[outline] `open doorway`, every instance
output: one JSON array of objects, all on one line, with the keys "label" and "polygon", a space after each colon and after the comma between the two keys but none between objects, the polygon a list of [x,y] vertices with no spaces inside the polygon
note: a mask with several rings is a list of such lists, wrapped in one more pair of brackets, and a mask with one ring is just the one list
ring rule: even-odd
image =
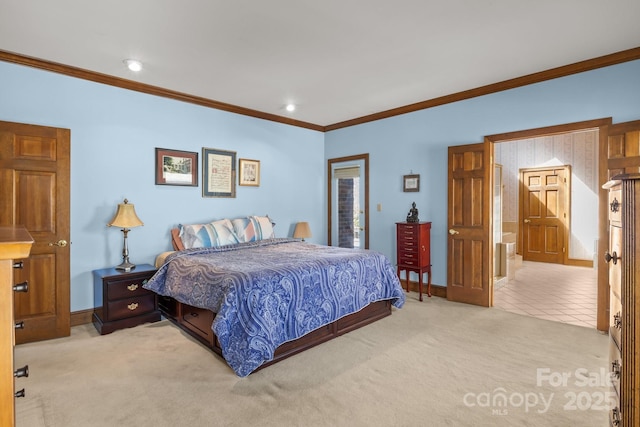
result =
[{"label": "open doorway", "polygon": [[[494,144],[494,162],[500,165],[501,187],[497,188],[494,180],[494,208],[499,205],[502,210],[499,215],[494,211],[493,217],[501,220],[500,235],[494,234],[494,262],[496,272],[504,272],[504,277],[496,278],[494,289],[494,306],[512,312],[593,328],[597,327],[598,293],[598,282],[593,260],[597,253],[599,177],[599,127],[582,127],[564,129],[542,129],[537,132],[522,132],[522,138],[518,138],[518,133],[512,133],[503,139],[500,135],[489,137]],[[501,202],[495,202],[496,190],[500,190]]]},{"label": "open doorway", "polygon": [[368,206],[369,202],[368,183],[368,154],[362,154],[348,157],[329,159],[327,171],[328,179],[327,187],[328,199],[328,245],[349,248],[369,249],[368,226],[369,221]]}]

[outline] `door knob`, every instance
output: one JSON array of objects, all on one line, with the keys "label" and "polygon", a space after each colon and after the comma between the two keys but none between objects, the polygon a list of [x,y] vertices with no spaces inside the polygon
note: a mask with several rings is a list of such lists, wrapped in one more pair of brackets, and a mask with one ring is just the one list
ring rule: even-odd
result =
[{"label": "door knob", "polygon": [[613,260],[613,264],[616,265],[618,260],[619,260],[623,259],[617,255],[616,251],[614,251],[612,255],[608,252],[605,253],[604,257],[606,262],[608,263]]},{"label": "door knob", "polygon": [[529,219],[524,219],[524,223],[529,223],[532,221]]},{"label": "door knob", "polygon": [[66,247],[68,243],[66,240],[62,239],[58,241],[53,243],[49,243],[49,246],[55,246],[62,247]]},{"label": "door knob", "polygon": [[458,231],[453,229],[449,229],[449,234],[452,235],[456,235],[460,233]]}]

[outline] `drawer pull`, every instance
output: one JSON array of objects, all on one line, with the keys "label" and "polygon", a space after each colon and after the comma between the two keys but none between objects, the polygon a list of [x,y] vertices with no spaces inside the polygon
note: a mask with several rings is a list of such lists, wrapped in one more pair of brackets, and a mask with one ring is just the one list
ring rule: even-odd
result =
[{"label": "drawer pull", "polygon": [[612,422],[613,426],[619,426],[621,422],[621,418],[620,411],[618,407],[616,407],[612,409]]},{"label": "drawer pull", "polygon": [[128,305],[127,304],[127,308],[132,311],[136,310],[138,308],[139,304],[137,303],[132,303]]},{"label": "drawer pull", "polygon": [[134,290],[138,289],[139,285],[137,284],[131,284],[127,286],[127,289],[130,291],[136,291]]},{"label": "drawer pull", "polygon": [[25,366],[14,371],[14,377],[27,377],[29,376],[29,372],[28,365],[25,365]]},{"label": "drawer pull", "polygon": [[620,364],[618,360],[613,360],[615,361],[611,362],[611,370],[612,376],[618,379],[620,378],[621,371],[620,373]]},{"label": "drawer pull", "polygon": [[621,317],[621,313],[619,310],[614,316],[614,324],[615,328],[620,329],[621,329],[622,323]]},{"label": "drawer pull", "polygon": [[614,199],[610,204],[610,209],[612,213],[615,213],[619,211],[620,202],[616,199],[618,198],[614,198]]},{"label": "drawer pull", "polygon": [[24,388],[20,390],[16,392],[15,391],[14,397],[17,398],[25,397],[25,390]]},{"label": "drawer pull", "polygon": [[22,261],[18,261],[13,263],[13,268],[16,269],[23,269],[24,267],[24,262]]},{"label": "drawer pull", "polygon": [[607,251],[604,256],[605,257],[605,261],[608,263],[613,260],[613,264],[616,265],[618,260],[622,260],[622,257],[618,257],[616,251],[613,252],[613,254],[611,254]]},{"label": "drawer pull", "polygon": [[16,292],[28,292],[28,281],[26,281],[21,283],[20,283],[13,286],[13,291]]},{"label": "drawer pull", "polygon": [[24,329],[24,321],[19,321],[21,322],[16,322],[15,325],[15,329]]}]

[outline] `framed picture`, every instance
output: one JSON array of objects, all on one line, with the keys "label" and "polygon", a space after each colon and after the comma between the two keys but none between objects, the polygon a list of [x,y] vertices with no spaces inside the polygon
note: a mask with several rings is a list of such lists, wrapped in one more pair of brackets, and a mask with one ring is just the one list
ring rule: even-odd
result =
[{"label": "framed picture", "polygon": [[256,160],[246,159],[239,159],[239,185],[244,186],[260,186],[260,161]]},{"label": "framed picture", "polygon": [[198,186],[198,153],[160,148],[156,148],[156,174],[155,185],[162,185],[193,186]]},{"label": "framed picture", "polygon": [[418,174],[411,174],[409,175],[404,175],[403,178],[403,191],[406,192],[419,192],[420,179],[420,175]]},{"label": "framed picture", "polygon": [[235,198],[236,160],[236,152],[207,148],[203,148],[203,152],[202,159],[203,165],[202,169],[203,173],[203,197],[226,197]]}]

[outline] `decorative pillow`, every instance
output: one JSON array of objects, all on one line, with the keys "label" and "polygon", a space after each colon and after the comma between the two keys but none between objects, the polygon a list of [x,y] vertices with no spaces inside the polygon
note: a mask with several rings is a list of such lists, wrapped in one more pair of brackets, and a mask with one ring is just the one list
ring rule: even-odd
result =
[{"label": "decorative pillow", "polygon": [[247,216],[249,217],[238,218],[231,220],[235,234],[240,242],[248,242],[271,238],[275,237],[273,226],[270,218],[265,216],[261,217],[255,216]]},{"label": "decorative pillow", "polygon": [[227,245],[240,243],[233,229],[233,225],[229,219],[224,219],[207,224],[203,224],[181,225],[180,230],[180,237],[186,249],[202,247],[217,247]]}]

